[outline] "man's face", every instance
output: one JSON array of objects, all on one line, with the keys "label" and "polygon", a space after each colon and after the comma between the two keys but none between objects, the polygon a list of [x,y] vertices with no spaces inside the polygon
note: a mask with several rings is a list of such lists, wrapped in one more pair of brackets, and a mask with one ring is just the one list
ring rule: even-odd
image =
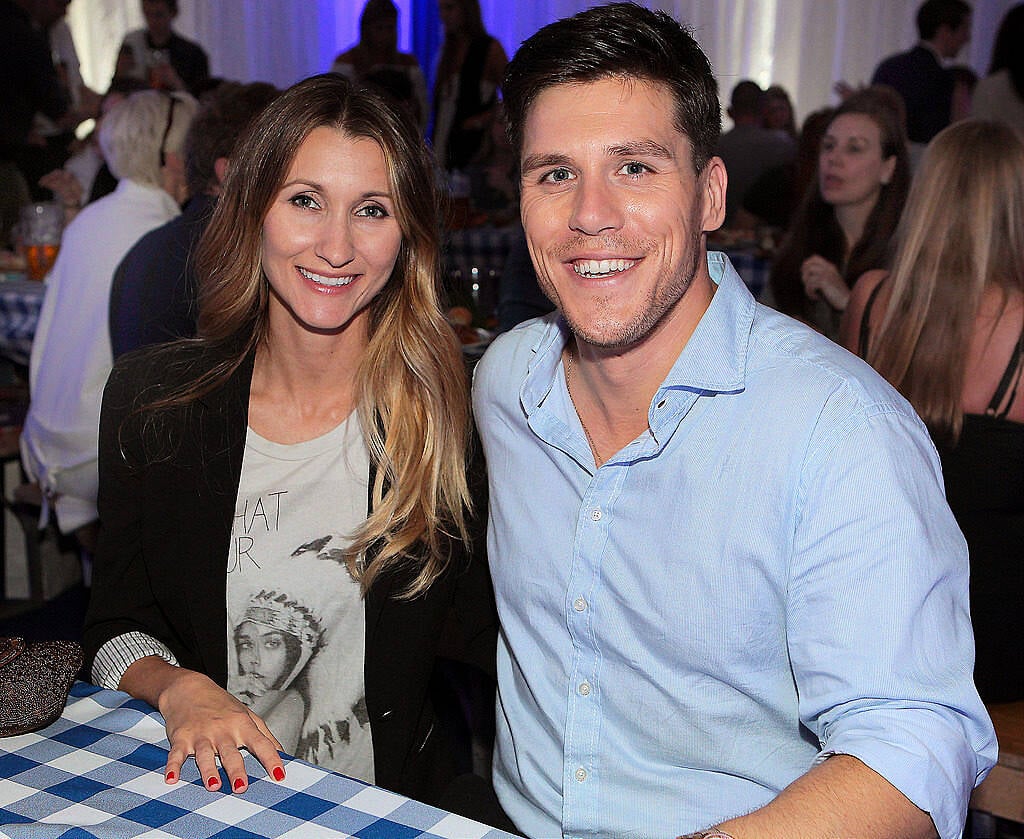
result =
[{"label": "man's face", "polygon": [[[529,110],[523,130],[521,212],[528,243],[541,287],[562,313],[576,337],[596,347],[616,350],[636,345],[681,314],[695,324],[705,309],[712,285],[707,273],[702,233],[722,224],[725,175],[721,161],[714,157],[699,177],[693,172],[691,143],[673,124],[674,100],[666,87],[635,80],[605,79],[590,83],[553,86],[540,94]],[[686,295],[695,282],[707,294]],[[691,313],[683,300],[691,300]]]},{"label": "man's face", "polygon": [[142,9],[148,31],[153,38],[161,40],[169,36],[173,19],[170,8],[164,0],[142,0]]},{"label": "man's face", "polygon": [[968,42],[971,36],[971,16],[967,14],[960,26],[954,29],[945,26],[946,36],[944,40],[945,47],[942,51],[944,58],[954,58]]}]

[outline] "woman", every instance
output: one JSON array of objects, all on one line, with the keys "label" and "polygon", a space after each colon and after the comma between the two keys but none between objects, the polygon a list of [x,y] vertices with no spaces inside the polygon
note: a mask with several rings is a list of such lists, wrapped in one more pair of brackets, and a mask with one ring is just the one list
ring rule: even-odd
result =
[{"label": "woman", "polygon": [[[443,638],[454,643],[450,652],[493,670],[493,607],[485,565],[465,557],[470,493],[464,468],[469,430],[464,363],[438,303],[439,261],[436,196],[428,150],[407,120],[377,95],[330,73],[295,84],[257,117],[239,144],[197,259],[201,294],[199,338],[128,355],[115,366],[106,390],[101,426],[100,545],[84,639],[93,680],[145,700],[164,713],[171,747],[165,777],[174,783],[192,754],[208,788],[219,789],[218,756],[232,790],[245,791],[248,781],[239,748],[245,748],[279,781],[283,776],[280,735],[226,688],[234,627],[226,607],[253,591],[318,591],[323,646],[303,670],[311,695],[298,752],[326,765],[422,800],[435,801],[453,774],[453,747],[442,734],[428,688]],[[335,709],[342,695],[366,718],[352,728]]]},{"label": "woman", "polygon": [[[234,663],[228,669],[236,675],[228,679],[228,690],[256,713],[274,733],[286,753],[295,754],[309,709],[310,691],[305,671],[312,657],[320,651],[324,643],[322,620],[304,601],[285,592],[262,589],[248,599],[233,632]],[[229,620],[233,621],[229,606]]]},{"label": "woman", "polygon": [[439,0],[438,7],[445,34],[437,67],[434,90],[434,119],[432,141],[436,160],[446,170],[460,170],[479,160],[491,125],[497,117],[497,94],[508,59],[500,42],[487,33],[483,25],[479,0]]},{"label": "woman", "polygon": [[1022,624],[1020,604],[1024,596],[1024,396],[1019,388],[1024,350],[1024,142],[1008,127],[998,123],[964,121],[950,126],[934,138],[921,161],[897,235],[898,246],[891,273],[869,272],[856,283],[843,324],[842,343],[860,354],[908,398],[929,427],[941,455],[948,500],[969,544],[971,563],[971,611],[976,637],[975,680],[985,702],[1024,701],[1024,659],[1020,654]]},{"label": "woman", "polygon": [[1009,9],[1001,22],[994,45],[988,75],[975,86],[971,99],[971,114],[973,118],[1005,122],[1024,135],[1024,41],[1024,2]]},{"label": "woman", "polygon": [[818,172],[792,222],[789,233],[773,267],[769,283],[774,305],[781,311],[807,322],[831,338],[837,334],[839,317],[846,306],[852,282],[867,270],[883,267],[911,178],[910,174],[901,104],[894,93],[878,88],[868,88],[851,94],[835,111],[825,131],[818,157]]},{"label": "woman", "polygon": [[793,105],[787,90],[780,85],[771,85],[765,90],[763,123],[765,128],[782,131],[795,140],[798,138]]},{"label": "woman", "polygon": [[388,87],[397,100],[408,103],[412,115],[421,130],[425,129],[429,112],[425,78],[416,56],[398,51],[398,10],[392,0],[367,0],[360,17],[358,43],[336,57],[331,70],[347,77],[354,82],[371,82],[376,78],[393,78],[397,80]]}]

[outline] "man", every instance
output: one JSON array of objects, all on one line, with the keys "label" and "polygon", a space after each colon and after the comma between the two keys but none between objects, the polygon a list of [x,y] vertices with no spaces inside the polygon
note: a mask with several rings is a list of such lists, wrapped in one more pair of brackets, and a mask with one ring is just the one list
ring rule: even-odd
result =
[{"label": "man", "polygon": [[195,251],[212,215],[235,143],[251,121],[279,92],[269,83],[223,84],[207,98],[190,127],[185,144],[185,161],[190,197],[181,215],[143,236],[127,253],[116,269],[111,290],[109,319],[111,346],[114,358],[139,347],[195,335],[198,315],[198,288],[195,272]]},{"label": "man", "polygon": [[728,113],[734,124],[733,128],[721,136],[717,150],[729,174],[726,196],[726,224],[731,224],[742,205],[747,191],[765,171],[790,163],[795,156],[796,148],[792,138],[783,132],[765,128],[763,122],[766,100],[766,94],[755,81],[743,80],[733,88]]},{"label": "man", "polygon": [[686,31],[665,15],[619,2],[547,26],[523,43],[503,84],[511,141],[521,163],[521,216],[538,278],[559,312],[500,335],[476,368],[473,402],[490,473],[488,552],[502,624],[494,781],[501,803],[521,831],[531,836],[671,836],[718,826],[712,837],[958,837],[971,789],[991,768],[996,749],[993,730],[973,685],[965,544],[945,503],[935,450],[910,406],[863,363],[802,325],[756,303],[723,255],[705,253],[705,233],[721,224],[727,173],[714,153],[720,122],[716,85],[707,59]]},{"label": "man", "polygon": [[173,30],[172,25],[178,14],[178,0],[140,0],[147,27],[130,32],[125,36],[118,54],[115,77],[129,76],[145,80],[154,88],[188,91],[197,97],[203,92],[209,80],[209,64],[207,55],[200,45],[184,38]]},{"label": "man", "polygon": [[955,57],[970,38],[971,8],[964,0],[927,0],[918,9],[916,21],[920,42],[909,51],[891,56],[880,63],[873,74],[871,83],[889,85],[903,97],[906,107],[908,138],[912,144],[926,144],[941,130],[950,124],[955,78],[942,62]]},{"label": "man", "polygon": [[47,289],[32,347],[30,363],[31,403],[20,440],[23,465],[31,479],[37,481],[56,513],[58,526],[63,533],[82,532],[80,538],[90,541],[96,517],[98,427],[102,392],[112,366],[107,317],[113,272],[119,261],[140,236],[177,215],[185,186],[182,147],[187,129],[196,109],[196,102],[186,94],[165,95],[148,89],[127,97],[102,118],[99,141],[104,156],[119,183],[114,192],[86,206],[64,231],[58,257],[47,281]]},{"label": "man", "polygon": [[[37,22],[42,6],[39,0],[0,0],[0,109],[4,114],[0,124],[0,245],[6,244],[6,235],[17,216],[18,206],[28,201],[39,176],[46,171],[37,161],[41,157],[40,140],[32,135],[33,118],[38,111],[67,128],[74,128],[75,115],[71,112],[69,99],[55,67],[46,35]],[[66,3],[61,3],[61,14]]]}]

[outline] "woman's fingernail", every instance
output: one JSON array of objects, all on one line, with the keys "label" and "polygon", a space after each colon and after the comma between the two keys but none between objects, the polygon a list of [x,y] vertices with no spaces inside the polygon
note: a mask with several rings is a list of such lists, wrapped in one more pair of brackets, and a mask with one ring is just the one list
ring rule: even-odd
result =
[{"label": "woman's fingernail", "polygon": [[168,771],[166,774],[166,783],[173,783],[176,781],[177,777],[176,773],[173,771]]},{"label": "woman's fingernail", "polygon": [[282,781],[285,777],[285,773],[282,767],[275,767],[272,772],[274,779],[278,781]]},{"label": "woman's fingernail", "polygon": [[207,782],[207,786],[212,789],[216,788],[220,786],[220,782],[218,778],[211,776]]},{"label": "woman's fingernail", "polygon": [[243,789],[245,786],[245,781],[241,778],[236,778],[233,784],[233,788],[237,791]]}]

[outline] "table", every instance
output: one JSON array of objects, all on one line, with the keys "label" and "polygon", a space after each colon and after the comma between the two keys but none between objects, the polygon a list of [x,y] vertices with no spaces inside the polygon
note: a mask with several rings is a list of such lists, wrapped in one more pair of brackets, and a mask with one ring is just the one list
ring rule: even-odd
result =
[{"label": "table", "polygon": [[[362,839],[425,837],[429,839],[500,839],[511,835],[295,759],[285,759],[286,779],[279,783],[265,779],[265,772],[249,754],[244,755],[251,785],[243,795],[205,789],[192,760],[184,766],[178,784],[166,785],[162,775],[168,748],[162,717],[151,707],[123,693],[76,682],[61,719],[40,732],[0,740],[0,834],[9,839],[123,839],[127,837],[181,837],[185,839],[308,839],[358,837]],[[228,787],[226,777],[222,772],[222,790]]]},{"label": "table", "polygon": [[763,257],[756,248],[738,247],[719,247],[709,244],[709,250],[719,250],[727,256],[755,299],[759,299],[767,285],[771,269],[771,262]]},{"label": "table", "polygon": [[445,272],[457,297],[465,296],[471,299],[473,307],[483,321],[494,313],[498,298],[498,287],[508,254],[513,245],[522,235],[522,228],[517,222],[509,225],[498,227],[487,225],[449,231],[446,237],[444,256]]},{"label": "table", "polygon": [[0,282],[0,355],[19,365],[28,366],[32,342],[35,332],[46,287],[42,282],[22,280]]},{"label": "table", "polygon": [[[1024,824],[1024,702],[993,704],[987,707],[995,729],[999,746],[998,761],[984,781],[975,789],[970,802],[971,810]],[[974,836],[982,836],[980,832],[976,830]]]}]

